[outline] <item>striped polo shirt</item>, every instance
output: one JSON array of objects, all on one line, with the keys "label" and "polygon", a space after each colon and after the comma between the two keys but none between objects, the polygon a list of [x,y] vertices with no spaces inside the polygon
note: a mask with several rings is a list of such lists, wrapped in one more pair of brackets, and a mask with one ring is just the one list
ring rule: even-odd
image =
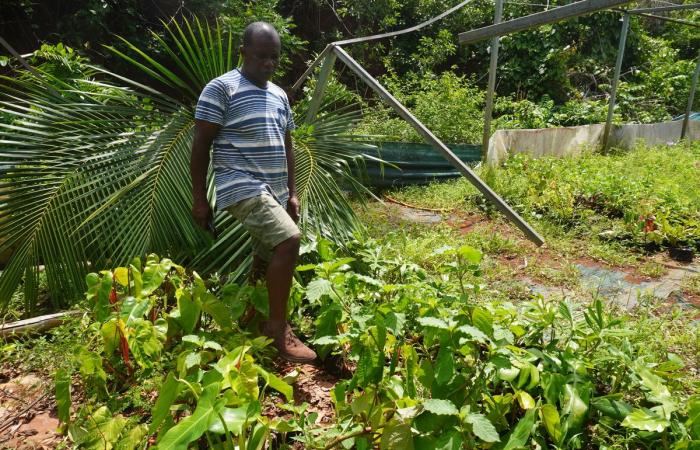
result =
[{"label": "striped polo shirt", "polygon": [[195,112],[195,118],[222,126],[214,140],[212,162],[215,177],[217,209],[225,209],[243,200],[266,193],[271,195],[285,208],[288,197],[288,175],[284,139],[286,131],[291,131],[295,127],[289,102],[284,90],[269,81],[266,88],[260,88],[247,79],[237,68],[207,83],[201,94]]}]

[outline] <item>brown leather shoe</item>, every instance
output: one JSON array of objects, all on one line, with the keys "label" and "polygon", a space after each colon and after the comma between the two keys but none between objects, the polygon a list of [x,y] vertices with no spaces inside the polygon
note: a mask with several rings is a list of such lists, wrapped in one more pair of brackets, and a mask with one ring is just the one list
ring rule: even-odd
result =
[{"label": "brown leather shoe", "polygon": [[291,362],[302,363],[309,363],[314,361],[317,357],[316,353],[303,343],[294,333],[288,323],[278,329],[271,329],[268,322],[264,322],[261,327],[262,333],[272,339],[274,347],[278,350],[279,356]]}]

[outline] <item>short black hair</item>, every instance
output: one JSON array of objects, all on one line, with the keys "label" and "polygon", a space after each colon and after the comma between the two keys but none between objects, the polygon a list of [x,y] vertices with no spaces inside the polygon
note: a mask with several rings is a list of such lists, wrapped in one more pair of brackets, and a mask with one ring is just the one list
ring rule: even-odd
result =
[{"label": "short black hair", "polygon": [[252,44],[256,36],[267,35],[265,36],[273,37],[279,40],[279,35],[277,31],[274,26],[269,23],[261,21],[257,21],[247,25],[243,32],[242,45],[246,47]]}]

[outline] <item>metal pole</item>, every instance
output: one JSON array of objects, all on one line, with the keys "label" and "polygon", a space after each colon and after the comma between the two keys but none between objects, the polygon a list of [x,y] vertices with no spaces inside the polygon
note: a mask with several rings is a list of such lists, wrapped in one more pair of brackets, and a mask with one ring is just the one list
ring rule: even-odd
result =
[{"label": "metal pole", "polygon": [[571,18],[622,5],[630,2],[632,0],[582,0],[552,9],[518,18],[497,24],[492,25],[465,32],[459,34],[459,43],[465,44],[490,38],[494,36],[501,36],[509,34],[542,25],[556,22]]},{"label": "metal pole", "polygon": [[684,139],[686,135],[690,117],[691,112],[694,100],[694,97],[697,86],[700,73],[700,57],[699,55],[695,71],[692,79],[687,106],[681,132],[681,139]]},{"label": "metal pole", "polygon": [[336,54],[331,52],[326,57],[321,67],[313,95],[311,99],[305,120],[306,124],[313,122],[319,110],[329,77],[332,71],[336,58]]},{"label": "metal pole", "polygon": [[422,123],[417,119],[374,78],[356,61],[340,47],[335,47],[334,51],[338,57],[342,61],[385,101],[405,120],[422,135],[425,140],[442,153],[445,158],[456,168],[491,202],[533,242],[539,246],[545,243],[543,238],[497,194],[487,185],[460,159]]},{"label": "metal pole", "polygon": [[[490,60],[488,84],[485,109],[484,112],[484,125],[482,143],[482,160],[485,161],[487,157],[490,134],[490,130],[492,117],[493,104],[499,48],[500,36],[495,36],[491,39],[490,48]],[[494,24],[500,23],[502,19],[503,5],[503,0],[496,0],[495,9]]]},{"label": "metal pole", "polygon": [[697,4],[686,4],[667,6],[647,8],[639,8],[630,10],[630,12],[637,13],[647,13],[664,12],[681,10],[694,9],[700,9],[700,4],[696,3]]},{"label": "metal pole", "polygon": [[616,98],[616,92],[619,80],[627,36],[629,27],[630,15],[625,12],[623,19],[615,69],[611,87],[607,118],[604,130],[602,148],[604,153],[608,151],[609,140]]},{"label": "metal pole", "polygon": [[294,91],[298,90],[307,78],[312,74],[314,69],[318,66],[331,51],[332,44],[328,44],[324,49],[306,70],[299,78],[294,84],[290,90]]}]

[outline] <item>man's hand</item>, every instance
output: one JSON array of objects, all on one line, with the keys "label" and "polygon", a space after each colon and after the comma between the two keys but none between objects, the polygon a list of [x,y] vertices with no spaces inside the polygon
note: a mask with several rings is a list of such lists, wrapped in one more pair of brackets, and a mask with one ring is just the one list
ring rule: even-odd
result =
[{"label": "man's hand", "polygon": [[192,211],[192,215],[194,219],[196,224],[203,229],[215,235],[215,231],[213,227],[213,212],[210,206],[206,200],[200,200],[193,203]]},{"label": "man's hand", "polygon": [[291,194],[288,200],[287,207],[287,211],[288,213],[295,223],[298,223],[299,219],[300,208],[300,204],[298,198],[296,194]]}]

